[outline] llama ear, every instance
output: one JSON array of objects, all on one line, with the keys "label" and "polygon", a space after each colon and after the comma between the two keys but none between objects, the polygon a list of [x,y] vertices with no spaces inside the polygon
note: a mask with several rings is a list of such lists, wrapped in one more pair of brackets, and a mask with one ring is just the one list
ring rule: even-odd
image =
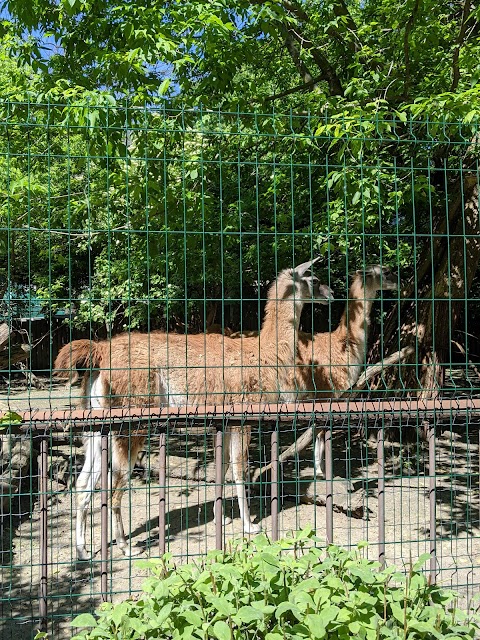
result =
[{"label": "llama ear", "polygon": [[355,271],[349,273],[349,276],[353,277],[358,276],[363,276],[376,275],[380,272],[381,268],[379,265],[367,265],[362,269],[358,269]]},{"label": "llama ear", "polygon": [[373,265],[368,265],[365,270],[365,274],[367,275],[378,276],[382,273],[383,269],[381,265],[375,264]]},{"label": "llama ear", "polygon": [[321,257],[319,255],[318,257],[310,261],[301,264],[296,267],[295,270],[299,277],[303,277],[306,272],[310,269],[311,269],[312,265],[319,261]]}]

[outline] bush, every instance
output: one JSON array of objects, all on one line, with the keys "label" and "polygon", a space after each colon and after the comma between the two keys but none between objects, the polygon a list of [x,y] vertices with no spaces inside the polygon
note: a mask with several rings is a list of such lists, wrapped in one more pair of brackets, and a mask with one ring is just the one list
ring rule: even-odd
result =
[{"label": "bush", "polygon": [[79,615],[71,624],[76,627],[87,627],[74,638],[150,639],[154,638],[236,640],[285,640],[358,638],[362,639],[473,638],[480,627],[473,615],[468,616],[453,606],[454,594],[430,585],[419,569],[428,556],[422,556],[406,575],[391,567],[380,571],[378,563],[362,558],[361,546],[353,552],[333,546],[321,550],[312,545],[318,541],[309,530],[272,544],[262,533],[248,543],[234,543],[224,552],[212,552],[201,562],[175,566],[169,558],[141,562],[154,574],[144,583],[142,595],[136,600],[128,600],[116,605],[105,603],[98,610],[96,619],[90,614]]}]

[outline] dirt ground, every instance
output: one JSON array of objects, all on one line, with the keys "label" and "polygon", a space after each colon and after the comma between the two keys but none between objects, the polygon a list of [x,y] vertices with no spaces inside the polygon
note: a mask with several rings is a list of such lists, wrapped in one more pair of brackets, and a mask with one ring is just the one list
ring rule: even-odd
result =
[{"label": "dirt ground", "polygon": [[[479,471],[478,423],[467,427],[460,421],[438,428],[436,444],[436,529],[437,581],[458,591],[463,605],[480,589]],[[100,519],[98,494],[91,515],[91,544],[96,553],[93,562],[77,562],[75,558],[74,512],[75,504],[75,479],[83,460],[79,439],[53,446],[50,453],[49,491],[48,603],[49,629],[54,639],[71,637],[70,620],[78,613],[93,609],[101,602],[100,583]],[[169,435],[166,548],[179,561],[190,560],[215,547],[213,463],[211,452],[203,449],[210,438],[188,435],[180,430]],[[40,516],[36,478],[24,477],[10,514],[2,519],[2,580],[0,610],[1,638],[15,640],[33,637],[33,631],[38,628],[39,534]],[[385,533],[387,563],[405,566],[430,549],[428,453],[422,444],[400,457],[399,443],[386,443]],[[364,553],[375,559],[378,554],[378,471],[374,441],[358,435],[353,429],[347,439],[341,434],[334,436],[334,476],[352,478],[355,501],[362,500],[363,513],[360,518],[341,510],[334,512],[334,543],[351,546],[365,539],[370,544]],[[156,473],[155,439],[143,461],[144,469],[137,468],[123,502],[123,513],[131,544],[143,548],[142,558],[158,556],[158,482]],[[281,468],[280,534],[284,534],[309,525],[313,526],[321,539],[326,537],[326,510],[324,506],[304,503],[301,498],[313,479],[312,450],[308,449],[300,461],[290,461]],[[75,404],[78,388],[67,390],[59,384],[44,390],[27,390],[20,385],[0,392],[1,408],[8,403],[12,409],[43,408],[64,408]],[[136,566],[136,558],[124,558],[115,544],[109,548],[109,591],[114,601],[139,590],[147,571]],[[252,512],[266,533],[271,533],[268,490],[264,485],[251,500]],[[234,487],[230,484],[225,488],[226,508],[234,519],[224,530],[225,541],[242,535]],[[252,437],[251,468],[258,466],[260,455],[269,457],[260,432]],[[281,434],[281,450],[294,440],[291,428]],[[339,479],[334,482],[334,495],[344,490],[345,483]],[[326,488],[319,482],[316,491],[320,495]]]}]

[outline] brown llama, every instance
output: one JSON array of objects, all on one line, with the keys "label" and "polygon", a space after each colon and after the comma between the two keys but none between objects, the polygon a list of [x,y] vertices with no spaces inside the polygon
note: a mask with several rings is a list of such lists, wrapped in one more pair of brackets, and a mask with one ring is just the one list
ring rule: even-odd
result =
[{"label": "brown llama", "polygon": [[[397,275],[390,268],[377,265],[373,265],[354,273],[346,305],[338,326],[333,332],[320,332],[313,335],[299,331],[299,337],[296,379],[298,388],[304,390],[301,394],[303,398],[312,398],[327,399],[341,396],[350,388],[356,384],[365,365],[369,325],[372,307],[379,290],[397,290]],[[315,467],[317,474],[324,477],[324,453],[325,431],[321,430],[317,435],[315,445]],[[301,437],[281,454],[281,462],[296,455],[307,446],[311,440]],[[254,480],[270,468],[271,463],[256,472]]]},{"label": "brown llama", "polygon": [[[292,386],[297,356],[298,334],[301,312],[306,301],[328,304],[333,298],[331,290],[312,275],[307,275],[316,259],[281,272],[269,290],[262,327],[258,338],[248,342],[216,334],[184,335],[158,332],[122,334],[104,342],[76,341],[62,347],[55,361],[56,376],[68,378],[77,365],[91,367],[85,373],[82,383],[83,397],[82,405],[86,408],[99,408],[150,405],[174,406],[269,401],[291,401],[295,396]],[[144,442],[144,436],[133,436],[126,440],[116,436],[112,440],[112,492],[113,534],[123,553],[129,555],[121,513],[121,500],[134,462]],[[76,484],[78,494],[76,536],[78,558],[89,559],[85,544],[87,512],[101,469],[101,442],[98,433],[84,438],[85,462]],[[244,533],[257,533],[261,528],[251,521],[245,490],[245,475],[251,427],[245,425],[228,431],[224,438],[224,473],[230,461],[236,488]]]}]

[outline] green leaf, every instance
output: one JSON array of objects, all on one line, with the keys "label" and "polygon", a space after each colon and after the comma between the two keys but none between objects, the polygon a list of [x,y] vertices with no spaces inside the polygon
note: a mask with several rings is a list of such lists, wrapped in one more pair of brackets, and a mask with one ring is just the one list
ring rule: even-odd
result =
[{"label": "green leaf", "polygon": [[189,610],[188,611],[184,611],[181,615],[185,618],[185,620],[194,626],[200,627],[204,621],[202,617],[197,611]]},{"label": "green leaf", "polygon": [[314,614],[310,614],[305,617],[305,622],[308,627],[312,638],[316,638],[321,639],[325,637],[327,632],[322,619],[320,615]]},{"label": "green leaf", "polygon": [[161,83],[158,90],[158,94],[161,96],[165,95],[167,92],[171,83],[171,79],[169,78],[165,78]]},{"label": "green leaf", "polygon": [[359,191],[357,191],[354,195],[352,199],[352,205],[356,205],[360,200],[361,196],[361,192]]},{"label": "green leaf", "polygon": [[413,567],[412,567],[414,571],[417,571],[431,559],[431,554],[427,553],[423,553],[417,560],[413,565]]},{"label": "green leaf", "polygon": [[97,622],[93,615],[89,613],[83,613],[74,618],[74,619],[70,624],[74,627],[97,627]]},{"label": "green leaf", "polygon": [[348,624],[348,627],[350,631],[354,636],[358,636],[361,626],[359,622],[357,621],[353,621]]},{"label": "green leaf", "polygon": [[296,605],[291,603],[289,601],[280,603],[276,609],[275,613],[275,617],[279,620],[285,613],[289,612],[293,614],[297,619],[297,620],[301,620],[303,618],[302,614],[300,610]]},{"label": "green leaf", "polygon": [[413,621],[409,622],[408,626],[408,630],[416,631],[422,634],[429,634],[428,637],[432,637],[441,639],[445,636],[438,632],[434,625],[435,618],[432,623],[428,622],[417,621]]},{"label": "green leaf", "polygon": [[263,614],[253,607],[248,605],[240,608],[233,618],[236,623],[239,624],[245,623],[248,624],[254,621],[259,620],[263,620]]},{"label": "green leaf", "polygon": [[231,630],[229,626],[226,622],[221,620],[216,622],[213,626],[213,631],[218,640],[231,640],[232,635]]},{"label": "green leaf", "polygon": [[0,421],[0,425],[4,426],[12,424],[17,424],[22,423],[22,417],[17,413],[13,411],[7,411],[1,416]]},{"label": "green leaf", "polygon": [[393,615],[398,622],[403,625],[404,624],[405,616],[405,612],[403,607],[398,604],[394,602],[391,602],[390,605]]},{"label": "green leaf", "polygon": [[231,601],[227,597],[223,596],[212,596],[214,597],[209,597],[208,601],[216,608],[219,613],[227,617],[233,615],[236,609]]}]

